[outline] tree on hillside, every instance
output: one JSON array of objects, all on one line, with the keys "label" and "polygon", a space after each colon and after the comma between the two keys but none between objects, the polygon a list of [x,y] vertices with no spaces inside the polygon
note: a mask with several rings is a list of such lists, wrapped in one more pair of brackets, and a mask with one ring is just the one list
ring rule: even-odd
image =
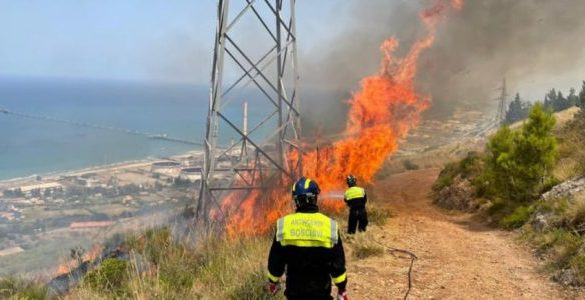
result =
[{"label": "tree on hillside", "polygon": [[518,121],[525,119],[527,117],[531,107],[531,103],[522,101],[518,93],[517,93],[514,100],[509,104],[509,107],[506,113],[505,124],[511,124]]},{"label": "tree on hillside", "polygon": [[509,168],[511,165],[510,160],[512,156],[514,134],[508,126],[503,126],[492,136],[490,138],[487,145],[487,152],[485,165],[486,167],[482,175],[481,181],[486,183],[483,188],[484,192],[487,196],[504,197],[510,193],[511,187],[511,182],[509,176],[502,176],[510,173]]},{"label": "tree on hillside", "polygon": [[582,89],[581,90],[579,94],[579,98],[580,100],[579,106],[583,109],[585,109],[585,81],[583,81]]},{"label": "tree on hillside", "polygon": [[568,96],[567,99],[569,106],[570,107],[574,106],[578,106],[579,104],[579,98],[576,94],[576,90],[573,88],[571,88]]},{"label": "tree on hillside", "polygon": [[558,91],[556,101],[554,104],[555,111],[561,111],[566,109],[570,107],[568,100],[564,97],[561,91]]},{"label": "tree on hillside", "polygon": [[520,178],[519,190],[516,196],[520,199],[525,200],[535,192],[539,183],[543,184],[548,172],[553,166],[558,155],[556,138],[552,132],[556,121],[553,115],[545,111],[541,105],[537,104],[530,112],[528,121],[524,124],[520,133],[515,140],[514,160],[516,165],[515,170]]},{"label": "tree on hillside", "polygon": [[556,121],[552,113],[545,110],[542,104],[537,103],[531,110],[527,121],[519,131],[512,131],[507,127],[502,127],[489,141],[487,146],[486,169],[483,175],[482,181],[487,183],[485,189],[488,195],[511,201],[523,202],[532,199],[542,186],[549,170],[553,165],[557,156],[557,142],[552,130]]},{"label": "tree on hillside", "polygon": [[544,108],[549,111],[554,111],[554,106],[556,102],[557,96],[558,95],[556,91],[556,89],[552,88],[546,95],[545,93],[544,102]]}]

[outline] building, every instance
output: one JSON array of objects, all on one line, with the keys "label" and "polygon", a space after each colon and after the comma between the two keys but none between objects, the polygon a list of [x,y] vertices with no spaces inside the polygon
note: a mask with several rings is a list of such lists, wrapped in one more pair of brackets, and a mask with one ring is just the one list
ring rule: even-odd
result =
[{"label": "building", "polygon": [[181,164],[180,162],[172,161],[161,161],[157,162],[154,162],[151,167],[151,172],[155,174],[163,175],[171,177],[178,177],[181,171]]},{"label": "building", "polygon": [[34,191],[38,190],[41,194],[48,190],[49,191],[54,191],[58,190],[63,189],[63,185],[57,182],[48,182],[44,183],[40,183],[21,186],[17,188],[13,188],[12,191],[20,190],[25,196],[32,196],[33,192]]},{"label": "building", "polygon": [[202,177],[202,169],[199,167],[192,167],[190,168],[185,168],[181,169],[180,175],[179,177],[184,180],[188,180],[192,182],[200,182],[200,181]]},{"label": "building", "polygon": [[90,221],[86,222],[72,222],[69,227],[71,229],[85,229],[94,228],[107,227],[112,225],[115,223],[112,221]]}]

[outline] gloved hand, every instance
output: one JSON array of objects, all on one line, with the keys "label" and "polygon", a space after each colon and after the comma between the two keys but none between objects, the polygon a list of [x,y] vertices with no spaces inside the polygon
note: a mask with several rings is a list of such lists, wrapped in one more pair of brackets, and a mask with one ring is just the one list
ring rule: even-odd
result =
[{"label": "gloved hand", "polygon": [[344,288],[343,290],[338,290],[337,298],[335,299],[340,300],[349,300],[347,292]]},{"label": "gloved hand", "polygon": [[266,286],[266,290],[270,295],[274,295],[279,291],[281,287],[279,282],[273,282],[269,281]]}]

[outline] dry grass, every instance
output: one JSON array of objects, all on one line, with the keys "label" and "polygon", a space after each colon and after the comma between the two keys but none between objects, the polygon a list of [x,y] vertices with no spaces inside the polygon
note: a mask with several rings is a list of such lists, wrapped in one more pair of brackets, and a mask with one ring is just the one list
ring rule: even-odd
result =
[{"label": "dry grass", "polygon": [[359,232],[353,235],[346,237],[347,243],[352,256],[357,259],[364,259],[369,257],[380,256],[384,255],[384,249],[381,245],[377,244],[374,240],[374,234],[371,229],[365,232]]},{"label": "dry grass", "polygon": [[[142,236],[129,239],[130,257],[126,280],[122,279],[126,276],[120,276],[119,289],[124,291],[121,298],[144,299],[268,299],[263,289],[265,282],[266,259],[271,241],[269,237],[230,239],[217,236],[200,236],[196,248],[174,240],[167,228],[149,231]],[[65,299],[110,299],[116,295],[111,293],[105,288],[100,289],[97,285],[90,286],[83,284],[71,293]]]}]

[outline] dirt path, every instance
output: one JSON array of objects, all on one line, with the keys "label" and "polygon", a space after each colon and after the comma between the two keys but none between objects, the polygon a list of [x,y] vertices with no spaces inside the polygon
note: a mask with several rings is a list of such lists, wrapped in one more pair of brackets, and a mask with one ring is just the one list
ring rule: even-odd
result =
[{"label": "dirt path", "polygon": [[[377,241],[393,247],[408,249],[416,253],[419,259],[415,263],[413,271],[413,286],[410,299],[538,299],[581,298],[585,299],[585,295],[572,295],[551,281],[541,272],[542,264],[533,257],[528,249],[521,246],[516,242],[514,233],[495,230],[473,220],[469,214],[447,213],[433,206],[428,195],[432,184],[439,171],[435,169],[430,169],[397,174],[380,182],[368,193],[379,202],[387,203],[395,215],[384,228],[373,228],[367,234],[372,235]],[[401,299],[406,289],[409,260],[388,254],[383,256],[357,260],[348,253],[348,274],[350,282],[349,291],[352,299]]]}]

